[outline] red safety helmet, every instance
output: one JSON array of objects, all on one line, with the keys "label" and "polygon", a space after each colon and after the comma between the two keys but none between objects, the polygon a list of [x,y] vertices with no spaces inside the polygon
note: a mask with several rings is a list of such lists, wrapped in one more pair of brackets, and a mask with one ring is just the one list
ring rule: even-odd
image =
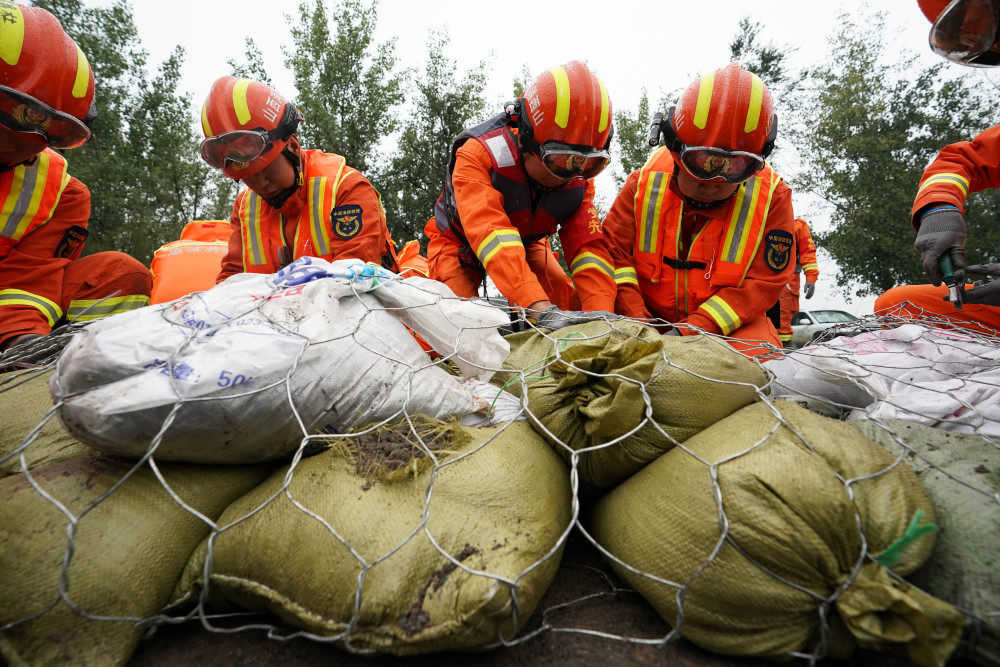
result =
[{"label": "red safety helmet", "polygon": [[64,149],[80,146],[92,136],[89,125],[96,115],[94,75],[86,57],[52,14],[41,8],[3,2],[0,6],[0,125],[16,133],[39,137],[52,147]]},{"label": "red safety helmet", "polygon": [[934,52],[954,62],[971,66],[990,67],[1000,65],[1000,0],[918,0],[919,7],[932,24],[929,36],[929,43]]},{"label": "red safety helmet", "polygon": [[200,146],[201,156],[211,166],[221,170],[229,177],[238,180],[252,176],[272,162],[285,148],[303,118],[302,114],[274,89],[263,83],[224,75],[214,82],[202,108],[201,121],[205,137]]},{"label": "red safety helmet", "polygon": [[592,178],[602,171],[610,161],[608,150],[613,132],[611,102],[603,82],[581,61],[572,61],[563,65],[552,68],[535,79],[518,99],[511,110],[512,122],[516,122],[523,149],[538,156],[549,171],[560,178],[570,178],[577,176]]}]

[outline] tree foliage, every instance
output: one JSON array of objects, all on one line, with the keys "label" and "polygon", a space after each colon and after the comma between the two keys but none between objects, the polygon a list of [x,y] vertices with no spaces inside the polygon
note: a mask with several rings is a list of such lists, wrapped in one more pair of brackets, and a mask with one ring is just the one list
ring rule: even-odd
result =
[{"label": "tree foliage", "polygon": [[295,103],[307,119],[298,130],[305,147],[341,154],[349,165],[365,173],[379,161],[378,148],[380,140],[399,129],[399,121],[394,111],[404,100],[405,75],[396,71],[395,39],[375,45],[373,36],[377,19],[377,1],[366,7],[364,0],[339,0],[328,14],[325,0],[303,0],[299,6],[299,22],[295,25],[290,18],[293,48],[285,50],[286,64],[292,71],[297,92]]},{"label": "tree foliage", "polygon": [[653,115],[650,111],[650,105],[647,91],[643,87],[637,109],[634,115],[627,110],[614,110],[615,134],[613,140],[613,157],[617,158],[612,174],[616,188],[621,190],[629,174],[643,166],[653,150],[649,143],[649,133]]},{"label": "tree foliage", "polygon": [[87,55],[95,76],[98,115],[93,124],[93,139],[85,146],[65,152],[72,173],[90,188],[92,203],[86,252],[90,253],[111,249],[121,250],[147,263],[158,245],[177,238],[184,224],[199,217],[218,217],[224,213],[213,206],[217,189],[232,187],[219,175],[213,174],[198,156],[198,138],[193,127],[194,111],[189,97],[177,93],[184,50],[178,47],[151,78],[146,69],[148,54],[141,46],[129,4],[124,0],[116,0],[106,7],[85,7],[80,0],[40,0],[36,4],[52,12]]},{"label": "tree foliage", "polygon": [[[858,296],[877,295],[898,284],[926,282],[913,243],[915,234],[910,222],[910,210],[922,172],[943,145],[967,139],[994,123],[992,103],[980,93],[967,75],[946,76],[943,62],[921,70],[912,56],[885,63],[884,18],[878,13],[859,24],[846,14],[841,17],[841,29],[830,42],[830,61],[809,72],[809,87],[804,96],[802,117],[805,127],[799,148],[805,165],[800,185],[821,195],[831,204],[831,230],[814,234],[817,243],[833,257],[839,269],[838,283],[842,288],[854,287]],[[974,261],[994,261],[998,247],[998,227],[992,222],[999,211],[996,190],[970,199],[967,257]]]},{"label": "tree foliage", "polygon": [[456,62],[444,55],[451,39],[446,31],[431,32],[428,42],[428,58],[423,73],[416,78],[410,110],[402,124],[402,130],[386,165],[372,180],[383,194],[383,202],[392,237],[400,243],[412,239],[423,239],[423,226],[433,214],[433,207],[441,191],[453,141],[462,130],[483,120],[487,114],[484,92],[488,80],[487,63],[482,61],[472,69],[460,74]]}]

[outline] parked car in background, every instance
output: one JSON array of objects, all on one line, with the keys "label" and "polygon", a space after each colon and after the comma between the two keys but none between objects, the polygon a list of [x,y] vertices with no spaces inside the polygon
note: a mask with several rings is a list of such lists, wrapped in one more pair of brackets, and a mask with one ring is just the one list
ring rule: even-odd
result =
[{"label": "parked car in background", "polygon": [[795,348],[800,348],[822,337],[826,339],[843,335],[852,336],[868,331],[882,328],[874,323],[864,322],[854,315],[848,312],[840,310],[811,310],[798,312],[792,317],[791,326],[793,332],[791,344]]}]

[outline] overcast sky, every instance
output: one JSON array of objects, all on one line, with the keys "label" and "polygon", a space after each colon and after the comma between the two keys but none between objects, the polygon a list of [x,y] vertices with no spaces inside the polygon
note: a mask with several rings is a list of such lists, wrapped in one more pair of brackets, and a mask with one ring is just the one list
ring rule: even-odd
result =
[{"label": "overcast sky", "polygon": [[[431,30],[447,29],[451,42],[445,52],[463,71],[487,60],[491,77],[486,99],[499,103],[511,94],[513,80],[527,67],[533,76],[555,65],[575,59],[584,60],[603,79],[615,108],[635,110],[644,87],[655,102],[665,93],[683,88],[696,76],[729,62],[729,46],[741,17],[763,24],[762,41],[794,49],[789,58],[793,69],[825,61],[828,39],[839,27],[838,15],[846,10],[856,14],[865,3],[815,0],[682,0],[595,2],[591,0],[572,2],[517,2],[491,16],[489,4],[458,0],[380,0],[376,41],[397,38],[397,55],[403,65],[423,69]],[[228,73],[227,58],[243,61],[245,37],[252,37],[261,50],[275,87],[290,97],[295,95],[282,50],[292,45],[287,15],[298,11],[298,0],[133,0],[132,6],[140,38],[153,67],[162,62],[177,44],[186,50],[182,87],[199,107],[215,78]],[[920,54],[924,65],[936,62],[927,45],[928,23],[915,0],[881,0],[867,5],[886,12],[891,46]],[[847,303],[835,291],[831,270],[823,280],[822,269],[816,297],[800,307],[838,307],[860,314],[871,311],[872,299]],[[823,224],[823,215],[806,194],[795,193],[796,213],[815,218],[814,226]],[[616,193],[609,172],[598,177],[598,191],[612,199]],[[95,5],[107,4],[107,0],[86,0]]]}]

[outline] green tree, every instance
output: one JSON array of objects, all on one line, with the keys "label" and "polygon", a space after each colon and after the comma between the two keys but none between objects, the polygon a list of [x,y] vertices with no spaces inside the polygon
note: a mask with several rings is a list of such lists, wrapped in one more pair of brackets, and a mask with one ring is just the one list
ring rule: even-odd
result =
[{"label": "green tree", "polygon": [[351,166],[365,173],[379,161],[378,148],[381,141],[399,128],[399,121],[393,111],[404,101],[405,74],[396,73],[395,39],[379,44],[374,43],[373,36],[377,21],[377,1],[366,7],[363,0],[339,0],[328,15],[325,0],[303,0],[299,6],[299,22],[291,27],[294,49],[285,49],[286,64],[292,72],[298,94],[295,103],[307,120],[299,127],[299,135],[306,147],[341,154]]},{"label": "green tree", "polygon": [[[885,63],[884,15],[867,17],[841,16],[841,29],[830,41],[830,61],[808,73],[811,87],[803,105],[805,130],[799,147],[805,167],[797,184],[818,194],[830,203],[832,225],[829,231],[814,233],[816,240],[834,259],[840,271],[836,281],[846,294],[852,288],[857,296],[877,295],[900,283],[926,283],[913,242],[915,234],[910,223],[910,210],[922,171],[942,146],[969,138],[994,123],[995,90],[981,91],[969,73],[944,69],[945,62],[920,70],[914,56],[893,51],[894,62]],[[1000,198],[995,190],[970,197],[968,214],[969,236],[966,256],[972,261],[996,261],[1000,240],[1000,230],[994,222],[1000,211]]]},{"label": "green tree", "polygon": [[487,63],[483,60],[475,67],[460,74],[456,62],[446,57],[445,53],[451,37],[444,31],[430,33],[427,51],[429,55],[423,72],[415,81],[416,94],[412,100],[412,110],[406,117],[394,151],[388,159],[387,164],[372,180],[383,193],[383,202],[391,234],[399,243],[412,239],[423,239],[423,226],[433,214],[433,207],[441,191],[454,138],[464,129],[486,119],[486,104],[483,93],[488,80]]},{"label": "green tree", "polygon": [[264,63],[263,55],[259,48],[251,37],[246,37],[245,42],[246,49],[245,56],[245,62],[241,63],[233,58],[227,59],[227,63],[232,69],[232,74],[237,77],[261,82],[273,87],[272,81],[267,68]]},{"label": "green tree", "polygon": [[90,188],[92,206],[86,251],[90,253],[111,249],[127,252],[147,264],[158,245],[176,238],[185,223],[198,217],[217,217],[222,213],[211,206],[220,188],[231,187],[218,175],[212,174],[200,158],[193,122],[196,117],[189,97],[177,93],[184,50],[177,48],[151,79],[147,70],[148,53],[142,48],[128,2],[116,0],[106,7],[85,7],[80,0],[46,0],[35,3],[53,13],[87,56],[94,72],[98,115],[93,125],[93,139],[85,146],[66,152],[71,172]]},{"label": "green tree", "polygon": [[643,166],[653,150],[649,143],[649,136],[653,115],[650,111],[650,104],[647,92],[643,87],[635,115],[628,110],[614,110],[615,134],[613,140],[613,158],[616,158],[612,174],[616,189],[620,190],[629,174]]}]

